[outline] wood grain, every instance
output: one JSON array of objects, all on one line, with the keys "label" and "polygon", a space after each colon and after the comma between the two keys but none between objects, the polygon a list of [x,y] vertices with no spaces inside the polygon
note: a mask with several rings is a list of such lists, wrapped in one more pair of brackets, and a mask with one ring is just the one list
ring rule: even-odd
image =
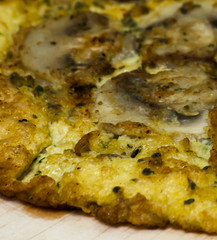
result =
[{"label": "wood grain", "polygon": [[27,204],[22,203],[18,201],[4,198],[5,197],[0,197],[0,239],[5,240],[58,240],[62,239],[67,240],[87,240],[123,240],[158,240],[156,239],[165,240],[211,240],[217,239],[217,235],[212,235],[189,233],[179,230],[170,229],[170,228],[163,230],[156,230],[138,229],[128,225],[113,227],[106,225],[91,217],[85,215],[78,211],[59,211],[37,208]]}]

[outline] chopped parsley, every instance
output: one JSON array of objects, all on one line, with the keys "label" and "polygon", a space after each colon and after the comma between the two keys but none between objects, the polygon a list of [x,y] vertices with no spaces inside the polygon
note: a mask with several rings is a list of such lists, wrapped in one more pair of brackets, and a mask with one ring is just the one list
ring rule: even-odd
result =
[{"label": "chopped parsley", "polygon": [[100,141],[100,146],[101,144],[102,148],[106,149],[108,146],[108,144],[106,142],[102,141]]},{"label": "chopped parsley", "polygon": [[131,158],[135,158],[141,151],[142,150],[142,146],[140,146],[134,150],[131,154]]},{"label": "chopped parsley", "polygon": [[195,202],[195,199],[192,198],[184,201],[184,205],[189,205]]},{"label": "chopped parsley", "polygon": [[42,173],[39,169],[35,175],[36,176],[41,175],[41,173]]},{"label": "chopped parsley", "polygon": [[128,27],[133,28],[137,27],[137,24],[131,16],[130,12],[129,14],[128,12],[126,15],[125,13],[123,20],[122,18],[122,23],[124,27]]},{"label": "chopped parsley", "polygon": [[124,65],[120,67],[119,66],[119,70],[124,69],[126,67]]},{"label": "chopped parsley", "polygon": [[115,193],[118,193],[121,188],[122,187],[117,186],[115,187],[114,187],[112,191]]},{"label": "chopped parsley", "polygon": [[28,120],[26,119],[23,119],[19,120],[19,122],[28,122]]},{"label": "chopped parsley", "polygon": [[146,176],[148,176],[152,174],[154,174],[154,170],[153,172],[150,168],[145,168],[144,170],[143,168],[142,174]]},{"label": "chopped parsley", "polygon": [[160,158],[162,156],[161,153],[157,152],[155,153],[150,157],[155,158]]},{"label": "chopped parsley", "polygon": [[173,90],[176,92],[183,91],[187,89],[185,88],[177,88]]},{"label": "chopped parsley", "polygon": [[194,190],[196,188],[196,184],[190,179],[188,177],[189,188],[190,186],[191,190]]},{"label": "chopped parsley", "polygon": [[34,91],[34,95],[38,97],[39,96],[41,96],[44,91],[43,87],[42,87],[39,85],[35,87]]}]

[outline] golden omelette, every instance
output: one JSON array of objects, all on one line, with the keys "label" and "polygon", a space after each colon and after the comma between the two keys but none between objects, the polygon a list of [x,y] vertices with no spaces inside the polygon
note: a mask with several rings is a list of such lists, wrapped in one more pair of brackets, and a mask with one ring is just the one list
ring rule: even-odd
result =
[{"label": "golden omelette", "polygon": [[75,207],[110,224],[124,223],[128,222],[146,227],[165,227],[169,224],[187,230],[217,233],[217,121],[217,62],[217,5],[215,0],[204,1],[110,0],[55,1],[1,0],[0,5],[0,187],[0,192],[4,195],[17,198],[39,206],[56,208]]}]

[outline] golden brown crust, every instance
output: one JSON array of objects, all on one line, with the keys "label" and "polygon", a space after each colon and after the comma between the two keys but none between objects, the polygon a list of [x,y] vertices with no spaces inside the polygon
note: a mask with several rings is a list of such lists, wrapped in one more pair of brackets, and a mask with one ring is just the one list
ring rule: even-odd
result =
[{"label": "golden brown crust", "polygon": [[91,132],[83,136],[77,143],[75,147],[75,152],[77,156],[81,156],[81,152],[85,150],[85,147],[88,151],[89,143],[89,142],[91,138],[99,136],[99,131],[94,131],[92,132]]},{"label": "golden brown crust", "polygon": [[0,191],[5,195],[11,197],[16,197],[21,200],[28,202],[34,205],[45,207],[51,207],[49,206],[55,207],[59,206],[58,196],[56,182],[52,179],[50,177],[44,176],[38,176],[31,180],[33,181],[26,183],[22,183],[22,182],[18,180],[14,180],[7,178],[1,178],[0,183]]},{"label": "golden brown crust", "polygon": [[145,197],[138,193],[134,198],[122,200],[121,196],[113,206],[104,206],[96,210],[95,215],[101,220],[109,224],[125,223],[130,222],[136,225],[140,226],[142,225],[148,228],[153,228],[158,227],[163,228],[168,224],[168,220],[166,216],[163,216],[161,209],[162,208],[156,204],[158,203],[152,203],[145,198]]},{"label": "golden brown crust", "polygon": [[0,116],[1,120],[0,125],[1,125],[0,138],[0,151],[1,155],[0,160],[0,166],[1,176],[6,176],[10,178],[16,178],[20,176],[29,166],[33,160],[36,155],[45,147],[49,144],[49,138],[47,138],[49,134],[47,127],[48,122],[43,114],[40,110],[40,106],[38,106],[31,101],[28,97],[24,95],[14,87],[6,77],[0,76],[0,86],[1,90],[0,97]]},{"label": "golden brown crust", "polygon": [[[86,21],[82,21],[80,26],[79,17],[96,21],[102,20],[103,29],[100,35],[90,36],[91,41],[87,41],[80,49],[73,49],[70,58],[64,58],[64,65],[62,69],[57,68],[46,75],[43,71],[35,71],[31,64],[21,58],[26,56],[31,46],[25,46],[26,40],[36,29],[41,30],[49,26],[49,21],[35,28],[30,28],[20,31],[15,38],[15,43],[11,50],[12,58],[5,62],[3,72],[11,77],[0,76],[0,192],[7,196],[17,198],[35,205],[46,207],[76,207],[109,224],[130,223],[139,226],[164,228],[169,224],[189,230],[217,233],[216,174],[217,160],[217,107],[209,112],[209,130],[208,134],[211,142],[196,134],[176,135],[155,129],[155,122],[149,125],[138,121],[120,120],[116,123],[96,121],[92,120],[94,98],[96,87],[100,89],[101,77],[111,78],[125,69],[126,59],[136,57],[139,65],[142,58],[149,57],[152,61],[161,62],[170,56],[173,68],[177,64],[183,65],[179,57],[174,61],[174,56],[167,55],[157,58],[156,48],[165,44],[165,39],[160,41],[156,40],[150,48],[140,38],[145,29],[135,29],[137,23],[130,17],[137,17],[150,11],[141,4],[142,9],[139,4],[126,10],[124,17],[114,29],[107,28],[107,17],[97,13],[85,12],[75,17],[79,22],[78,26],[72,21],[72,30],[80,34],[80,28],[87,32],[92,26],[86,26]],[[165,90],[181,93],[185,88],[176,88],[168,90],[171,86],[155,84],[159,94],[163,97]],[[129,90],[126,86],[125,91],[130,91],[135,99],[138,91],[132,83]],[[44,79],[32,78],[30,84],[24,84],[29,77],[26,68],[34,76],[39,76]],[[148,29],[145,33],[154,29],[153,36],[161,26],[164,30],[166,22],[161,25]],[[184,4],[182,11],[191,11],[191,4]],[[204,58],[203,52],[194,49],[198,58]],[[59,44],[49,39],[48,44],[51,48]],[[125,77],[129,73],[123,73],[123,85],[127,83]],[[135,50],[139,52],[141,47],[143,56],[138,56]],[[83,41],[83,32],[76,41]],[[157,107],[150,104],[154,114]],[[167,79],[169,75],[162,75],[168,82],[173,80]],[[209,151],[212,147],[211,156],[208,163]],[[211,80],[215,79],[212,74],[208,73]],[[117,100],[119,96],[110,91]],[[21,75],[12,72],[18,69]],[[57,18],[50,21],[55,25]],[[26,51],[22,56],[21,52],[25,47]],[[205,92],[213,90],[212,85]],[[96,104],[103,105],[104,101],[100,101]],[[105,1],[113,5],[115,1]],[[148,67],[144,62],[140,70],[144,67]],[[133,80],[138,81],[137,73]],[[132,107],[136,110],[137,106],[132,103]],[[36,50],[40,43],[36,42]],[[139,47],[138,41],[144,45]],[[189,59],[191,52],[186,55]],[[113,68],[118,62],[117,69]],[[208,49],[208,56],[212,51]],[[188,107],[184,105],[186,113]],[[30,55],[31,60],[36,59]],[[131,30],[126,32],[127,27]],[[199,98],[198,92],[194,91]],[[148,74],[158,76],[153,73]]]}]

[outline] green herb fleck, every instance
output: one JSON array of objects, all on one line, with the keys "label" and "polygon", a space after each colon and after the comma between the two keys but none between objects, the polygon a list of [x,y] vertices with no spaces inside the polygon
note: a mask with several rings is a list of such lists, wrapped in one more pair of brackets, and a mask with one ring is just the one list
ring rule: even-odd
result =
[{"label": "green herb fleck", "polygon": [[122,22],[123,26],[133,28],[137,27],[137,23],[132,19],[134,18],[132,18],[130,13],[126,13],[128,14],[125,14],[123,20],[122,18]]},{"label": "green herb fleck", "polygon": [[42,87],[39,85],[35,87],[37,88],[34,89],[34,95],[38,97],[41,96],[44,91],[43,87]]},{"label": "green herb fleck", "polygon": [[145,159],[143,158],[139,159],[138,158],[137,162],[145,162]]},{"label": "green herb fleck", "polygon": [[164,85],[160,88],[164,90],[171,88],[170,87],[169,85],[168,85]]},{"label": "green herb fleck", "polygon": [[26,119],[22,119],[18,121],[22,123],[23,122],[28,122],[28,120]]},{"label": "green herb fleck", "polygon": [[192,153],[194,152],[192,150],[188,150],[185,152]]},{"label": "green herb fleck", "polygon": [[122,187],[117,186],[115,187],[114,187],[112,191],[115,193],[118,193],[121,188]]},{"label": "green herb fleck", "polygon": [[131,158],[135,158],[141,151],[142,150],[142,146],[140,146],[134,150],[131,154]]},{"label": "green herb fleck", "polygon": [[108,146],[108,144],[106,142],[102,141],[100,141],[100,143],[102,147],[102,148],[106,149]]},{"label": "green herb fleck", "polygon": [[186,90],[186,88],[177,88],[173,90],[177,92]]},{"label": "green herb fleck", "polygon": [[42,173],[39,169],[35,175],[36,176],[40,175]]},{"label": "green herb fleck", "polygon": [[205,142],[206,147],[207,146],[211,146],[212,144],[212,143],[211,139],[206,139]]},{"label": "green herb fleck", "polygon": [[126,67],[124,65],[120,67],[119,66],[119,70],[124,69]]},{"label": "green herb fleck", "polygon": [[147,168],[143,169],[142,173],[146,176],[148,176],[152,174],[154,174],[154,170],[153,172],[150,168]]},{"label": "green herb fleck", "polygon": [[157,152],[155,153],[150,157],[155,158],[161,158],[162,154],[161,156],[161,153]]},{"label": "green herb fleck", "polygon": [[85,106],[85,103],[80,103],[76,104],[76,107],[81,107]]},{"label": "green herb fleck", "polygon": [[39,163],[43,163],[41,162],[46,158],[44,157],[40,159],[39,162]]},{"label": "green herb fleck", "polygon": [[34,87],[34,80],[31,76],[23,77],[18,74],[18,73],[15,72],[10,75],[10,80],[13,85],[17,87],[27,86],[28,87]]},{"label": "green herb fleck", "polygon": [[129,144],[127,144],[127,148],[131,149],[132,147],[133,149],[133,146]]},{"label": "green herb fleck", "polygon": [[193,190],[196,188],[196,184],[190,179],[188,178],[189,187]]},{"label": "green herb fleck", "polygon": [[138,182],[138,179],[137,178],[134,178],[130,180],[134,182],[136,182],[134,183]]},{"label": "green herb fleck", "polygon": [[194,201],[195,203],[195,199],[191,198],[192,199],[189,199],[185,201],[184,200],[184,205],[188,205],[193,203]]}]

